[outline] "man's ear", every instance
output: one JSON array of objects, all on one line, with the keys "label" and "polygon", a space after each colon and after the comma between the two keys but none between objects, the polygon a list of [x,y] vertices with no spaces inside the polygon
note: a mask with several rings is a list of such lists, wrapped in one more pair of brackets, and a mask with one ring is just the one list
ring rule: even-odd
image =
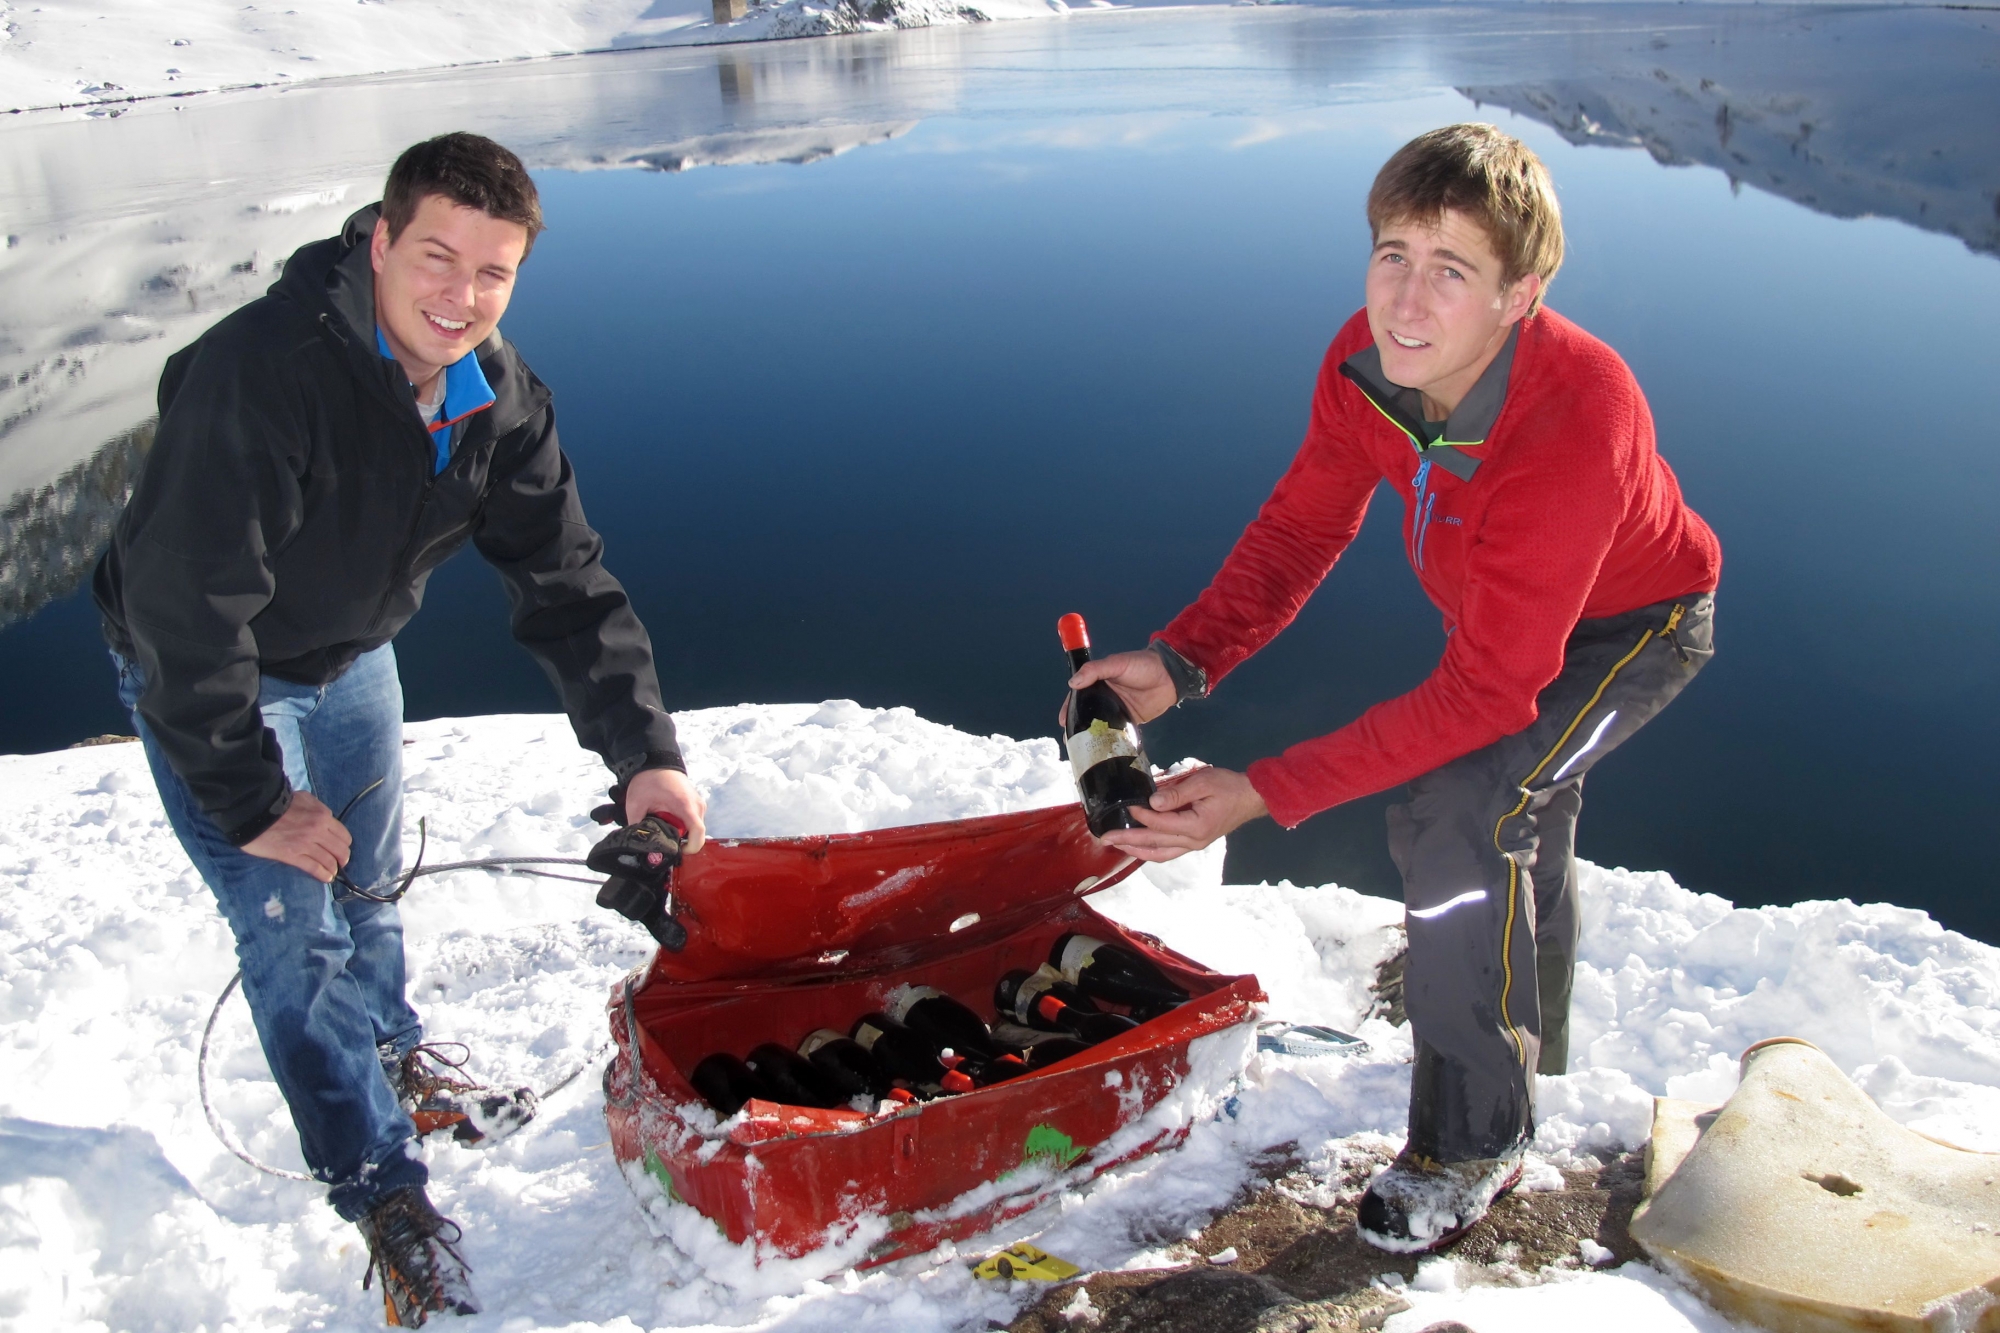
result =
[{"label": "man's ear", "polygon": [[370,243],[372,269],[378,274],[383,270],[387,248],[391,245],[387,220],[377,217]]},{"label": "man's ear", "polygon": [[1539,273],[1528,273],[1503,292],[1503,327],[1516,323],[1526,315],[1542,292],[1545,280]]}]

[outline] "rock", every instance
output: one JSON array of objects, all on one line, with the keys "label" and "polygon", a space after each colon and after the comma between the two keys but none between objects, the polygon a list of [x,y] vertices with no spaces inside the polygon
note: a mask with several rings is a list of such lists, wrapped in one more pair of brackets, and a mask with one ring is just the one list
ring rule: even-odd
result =
[{"label": "rock", "polygon": [[1292,1306],[1300,1303],[1269,1278],[1223,1268],[1188,1268],[1139,1290],[1124,1306],[1097,1325],[1098,1333],[1251,1333],[1260,1328],[1260,1316],[1274,1307]]},{"label": "rock", "polygon": [[1406,937],[1377,966],[1376,975],[1369,989],[1375,998],[1367,1016],[1383,1018],[1394,1026],[1404,1026],[1407,1022],[1404,1000],[1408,947]]}]

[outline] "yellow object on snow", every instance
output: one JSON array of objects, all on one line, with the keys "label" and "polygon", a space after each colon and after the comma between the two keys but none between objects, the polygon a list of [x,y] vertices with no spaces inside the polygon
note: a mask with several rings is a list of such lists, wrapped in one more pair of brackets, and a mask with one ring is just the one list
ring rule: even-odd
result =
[{"label": "yellow object on snow", "polygon": [[1022,1242],[987,1258],[973,1268],[973,1276],[984,1279],[1011,1278],[1050,1281],[1062,1281],[1078,1275],[1082,1270],[1077,1266]]},{"label": "yellow object on snow", "polygon": [[1895,1124],[1818,1049],[1793,1037],[1753,1045],[1742,1057],[1742,1084],[1723,1107],[1711,1111],[1685,1101],[1658,1098],[1647,1162],[1646,1197],[1631,1221],[1631,1234],[1657,1261],[1693,1280],[1724,1313],[1784,1333],[2000,1333],[2000,1154],[1973,1153]]}]

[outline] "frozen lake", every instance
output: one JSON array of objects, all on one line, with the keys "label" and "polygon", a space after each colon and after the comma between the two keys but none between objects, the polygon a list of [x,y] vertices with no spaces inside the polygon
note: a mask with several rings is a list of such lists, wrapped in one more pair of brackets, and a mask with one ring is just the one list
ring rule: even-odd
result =
[{"label": "frozen lake", "polygon": [[[2000,376],[2000,12],[1618,5],[1343,10],[1291,7],[1121,12],[876,36],[588,57],[138,104],[117,117],[15,116],[0,136],[0,750],[42,750],[129,725],[117,710],[83,579],[144,442],[153,381],[166,354],[272,281],[284,256],[374,198],[387,163],[410,140],[457,127],[494,134],[536,167],[550,221],[505,326],[555,392],[590,511],[654,635],[674,707],[850,697],[983,732],[1046,733],[1063,674],[1053,620],[1083,610],[1103,647],[1134,646],[1196,593],[1297,446],[1319,357],[1360,296],[1364,193],[1379,162],[1416,131],[1459,119],[1494,119],[1543,153],[1561,189],[1572,251],[1550,303],[1621,350],[1651,399],[1664,451],[1726,547],[1718,659],[1694,690],[1593,778],[1579,850],[1749,904],[1841,895],[1921,906],[1952,927],[2000,940],[1987,827],[1999,798],[2000,436],[1988,398]],[[1414,684],[1437,657],[1441,630],[1403,561],[1386,506],[1300,621],[1211,701],[1155,728],[1154,755],[1241,764]],[[499,586],[470,554],[434,578],[426,611],[399,641],[412,718],[551,709],[554,700],[525,655],[507,646]],[[1394,892],[1380,831],[1380,799],[1232,840],[1230,882],[1274,877]]]}]

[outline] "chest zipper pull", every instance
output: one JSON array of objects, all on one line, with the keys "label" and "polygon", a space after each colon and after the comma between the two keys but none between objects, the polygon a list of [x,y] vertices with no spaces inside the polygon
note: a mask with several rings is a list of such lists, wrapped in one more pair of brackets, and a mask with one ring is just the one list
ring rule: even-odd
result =
[{"label": "chest zipper pull", "polygon": [[1413,480],[1413,485],[1416,499],[1411,552],[1412,562],[1420,572],[1423,567],[1423,550],[1433,497],[1427,494],[1427,482],[1432,463],[1428,456],[1424,456]]},{"label": "chest zipper pull", "polygon": [[1676,604],[1671,613],[1662,632],[1662,636],[1669,642],[1681,663],[1685,665],[1691,661],[1691,657],[1679,639],[1677,633],[1677,627],[1685,611],[1684,605]]}]

